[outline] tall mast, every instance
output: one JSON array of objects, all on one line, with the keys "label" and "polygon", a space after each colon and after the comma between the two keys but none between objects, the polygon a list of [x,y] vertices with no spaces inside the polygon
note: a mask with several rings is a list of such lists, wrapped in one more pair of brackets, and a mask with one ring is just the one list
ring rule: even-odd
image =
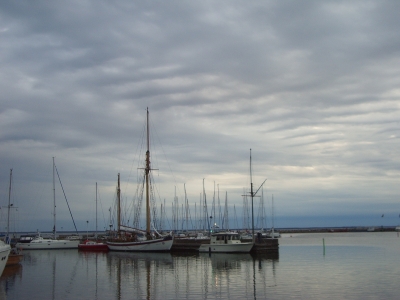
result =
[{"label": "tall mast", "polygon": [[10,216],[11,198],[11,194],[12,176],[12,169],[10,169],[10,176],[9,193],[8,209],[7,226],[7,234],[6,241],[9,245],[10,241],[9,233],[10,221]]},{"label": "tall mast", "polygon": [[54,156],[53,158],[53,194],[54,210],[54,225],[53,229],[54,233],[54,239],[56,239],[56,206],[55,189],[55,167]]},{"label": "tall mast", "polygon": [[121,215],[120,194],[120,173],[118,173],[118,177],[117,192],[117,197],[118,205],[117,210],[118,208],[117,215],[117,233],[119,236],[120,232],[120,219]]},{"label": "tall mast", "polygon": [[251,192],[250,190],[251,195],[251,199],[252,215],[252,239],[254,244],[255,235],[254,237],[254,212],[253,205],[254,195],[253,190],[252,173],[252,166],[251,161],[252,163],[251,156],[251,148],[250,150],[250,176]]},{"label": "tall mast", "polygon": [[272,193],[272,231],[271,229],[272,233],[272,238],[276,238],[274,236],[274,198]]},{"label": "tall mast", "polygon": [[147,107],[147,142],[146,163],[145,173],[146,185],[146,232],[148,239],[150,236],[150,213],[149,186],[149,182],[150,162],[150,154],[149,147],[150,149],[149,134],[149,112]]},{"label": "tall mast", "polygon": [[186,227],[186,231],[188,231],[188,202],[186,190],[185,184],[184,183],[185,197],[185,213]]},{"label": "tall mast", "polygon": [[253,190],[252,173],[252,165],[251,148],[250,150],[250,178],[251,188],[250,192],[251,198],[252,218],[252,237],[253,243],[255,242],[254,229],[254,208],[253,201],[254,203],[254,198],[257,193],[264,184],[267,179],[265,179],[263,183],[261,185],[257,190],[255,193]]},{"label": "tall mast", "polygon": [[229,221],[228,217],[229,219],[228,212],[228,203],[227,190],[226,192],[225,203],[224,220],[224,229],[227,229],[229,231],[230,227],[229,229]]},{"label": "tall mast", "polygon": [[97,181],[96,183],[96,228],[95,239],[97,239],[97,231],[98,229],[97,224],[98,226],[97,221]]}]

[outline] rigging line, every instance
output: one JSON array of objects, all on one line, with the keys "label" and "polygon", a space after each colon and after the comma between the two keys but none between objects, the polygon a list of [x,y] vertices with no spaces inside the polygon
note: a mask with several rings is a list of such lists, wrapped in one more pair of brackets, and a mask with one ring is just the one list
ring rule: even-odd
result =
[{"label": "rigging line", "polygon": [[[146,130],[145,131],[146,126],[146,122],[145,122],[142,129],[141,143],[138,143],[136,149],[134,153],[134,158],[132,162],[130,172],[127,180],[125,186],[125,191],[126,193],[129,183],[132,173],[133,167],[135,163],[135,158],[137,157],[141,157],[142,150],[144,145],[144,137]],[[137,164],[139,168],[140,160],[140,159],[139,158]],[[139,151],[139,156],[138,154]]]},{"label": "rigging line", "polygon": [[[152,120],[150,120],[151,126],[150,125],[151,130],[155,133],[155,137],[156,136],[165,159],[168,166],[168,168],[172,175],[175,185],[176,186],[178,186],[178,193],[180,198],[184,198],[182,196],[182,193],[180,189],[175,176],[173,172],[170,164],[168,159],[167,158],[164,148],[161,142],[161,140],[159,136],[155,126],[152,125]],[[153,153],[153,157],[154,159],[154,155]]]},{"label": "rigging line", "polygon": [[114,227],[114,231],[117,226],[115,226],[115,219],[117,212],[117,191],[116,187],[114,193],[113,197],[114,201],[113,200],[113,205],[110,209],[111,214],[110,223],[109,225],[111,225],[110,229],[111,231],[111,227]]},{"label": "rigging line", "polygon": [[57,169],[56,165],[54,165],[55,167],[56,172],[62,189],[65,199],[67,203],[68,208],[73,222],[75,229],[77,234],[79,235],[77,229],[72,213],[66,196],[61,180]]},{"label": "rigging line", "polygon": [[106,228],[104,229],[107,230],[107,224],[105,219],[104,210],[102,204],[101,198],[99,190],[97,192],[98,200],[99,200],[102,213],[103,219],[103,225],[106,225],[102,227]]}]

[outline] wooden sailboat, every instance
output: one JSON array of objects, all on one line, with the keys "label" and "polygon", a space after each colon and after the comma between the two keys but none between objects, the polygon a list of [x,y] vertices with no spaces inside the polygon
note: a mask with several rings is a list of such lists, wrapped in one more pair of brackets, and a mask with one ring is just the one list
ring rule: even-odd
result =
[{"label": "wooden sailboat", "polygon": [[54,156],[53,159],[53,192],[54,214],[54,225],[53,229],[54,233],[54,239],[41,237],[40,232],[33,240],[28,243],[19,242],[15,245],[17,249],[37,250],[60,249],[74,249],[78,248],[79,240],[57,239],[56,222],[56,209],[55,186],[55,168]]},{"label": "wooden sailboat", "polygon": [[87,239],[81,243],[78,244],[78,249],[84,251],[108,251],[108,247],[105,243],[97,241],[97,182],[96,183],[96,229],[95,238],[96,240],[91,240]]},{"label": "wooden sailboat", "polygon": [[118,237],[107,242],[109,250],[118,251],[134,251],[161,252],[170,251],[173,243],[173,239],[171,235],[166,236],[162,236],[155,231],[151,232],[150,226],[151,222],[150,205],[150,179],[149,179],[151,168],[150,169],[149,130],[149,112],[147,108],[146,124],[147,136],[147,147],[144,172],[145,177],[146,211],[146,230],[144,233],[144,237],[139,239],[140,230],[121,225],[120,193],[120,177],[118,173],[117,199],[118,203],[118,227],[117,231]]},{"label": "wooden sailboat", "polygon": [[[23,259],[23,255],[20,251],[15,248],[12,248],[8,257],[6,264],[6,266],[19,264],[22,260]],[[11,199],[12,173],[12,169],[10,169],[10,175],[9,196],[8,206],[7,221],[7,231],[6,242],[9,246],[11,241],[10,234],[10,210],[12,205],[11,203]]]}]

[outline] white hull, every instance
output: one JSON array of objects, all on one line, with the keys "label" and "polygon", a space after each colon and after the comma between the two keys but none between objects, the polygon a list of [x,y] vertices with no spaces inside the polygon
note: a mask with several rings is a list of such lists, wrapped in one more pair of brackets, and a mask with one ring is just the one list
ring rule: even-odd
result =
[{"label": "white hull", "polygon": [[7,262],[9,254],[11,249],[10,245],[6,244],[3,242],[1,242],[0,245],[0,275],[2,274]]},{"label": "white hull", "polygon": [[173,243],[173,239],[168,239],[163,238],[159,239],[147,241],[131,242],[107,242],[109,250],[114,251],[126,251],[149,252],[165,252],[170,251]]},{"label": "white hull", "polygon": [[228,253],[249,253],[253,247],[253,243],[239,243],[235,244],[202,244],[199,248],[199,252]]},{"label": "white hull", "polygon": [[78,248],[79,240],[57,240],[47,239],[43,239],[41,240],[34,240],[29,243],[17,243],[16,246],[17,249],[31,250],[62,249],[76,249]]}]

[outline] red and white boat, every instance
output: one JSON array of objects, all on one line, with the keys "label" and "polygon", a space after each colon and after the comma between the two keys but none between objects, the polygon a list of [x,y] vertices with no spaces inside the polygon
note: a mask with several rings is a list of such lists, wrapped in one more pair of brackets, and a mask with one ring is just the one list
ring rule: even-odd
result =
[{"label": "red and white boat", "polygon": [[[99,242],[96,240],[90,240],[87,238],[86,240],[81,243],[78,244],[78,250],[87,251],[108,251],[109,249],[106,243]],[[97,239],[97,181],[96,184],[96,228],[95,239]]]},{"label": "red and white boat", "polygon": [[84,251],[108,251],[109,249],[107,245],[107,244],[100,242],[89,240],[85,240],[85,241],[79,244],[78,245],[78,249]]}]

